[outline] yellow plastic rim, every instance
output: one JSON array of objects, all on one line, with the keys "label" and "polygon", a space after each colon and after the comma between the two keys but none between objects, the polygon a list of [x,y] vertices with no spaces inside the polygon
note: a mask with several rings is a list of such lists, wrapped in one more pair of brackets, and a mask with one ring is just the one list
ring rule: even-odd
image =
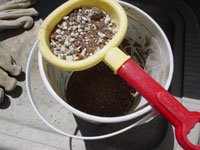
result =
[{"label": "yellow plastic rim", "polygon": [[[103,60],[108,51],[115,47],[117,47],[121,42],[124,38],[126,34],[128,23],[126,14],[124,10],[121,6],[120,4],[113,0],[69,0],[69,1],[63,4],[52,12],[44,21],[41,26],[38,35],[38,47],[43,57],[50,63],[58,68],[63,70],[76,71],[83,70],[91,67]],[[51,33],[57,24],[61,21],[63,17],[70,13],[74,9],[82,7],[83,6],[87,7],[85,8],[97,7],[103,10],[108,14],[110,15],[111,19],[115,21],[118,31],[114,36],[110,42],[94,55],[89,57],[86,59],[78,61],[69,61],[61,59],[54,55],[50,49],[50,37]]]}]

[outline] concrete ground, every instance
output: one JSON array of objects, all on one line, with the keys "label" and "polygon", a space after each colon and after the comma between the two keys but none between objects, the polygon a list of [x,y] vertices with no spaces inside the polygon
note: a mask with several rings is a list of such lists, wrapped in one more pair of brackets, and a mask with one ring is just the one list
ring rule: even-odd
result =
[{"label": "concrete ground", "polygon": [[[0,52],[10,53],[15,59],[18,64],[22,66],[23,72],[17,79],[18,83],[15,90],[6,94],[4,103],[0,105],[0,150],[38,150],[36,149],[45,150],[95,150],[130,150],[148,150],[152,149],[157,150],[176,150],[181,149],[175,139],[173,129],[169,123],[161,116],[159,116],[150,122],[146,124],[136,127],[124,133],[114,137],[102,140],[97,140],[91,141],[72,139],[54,132],[41,121],[34,111],[29,101],[27,94],[25,83],[26,83],[25,72],[28,57],[35,41],[36,41],[36,36],[40,25],[43,19],[55,8],[65,0],[53,1],[42,0],[34,6],[40,12],[40,17],[35,18],[35,24],[32,29],[28,30],[21,29],[11,30],[0,32]],[[35,101],[39,109],[45,117],[49,121],[57,127],[72,134],[86,136],[99,135],[119,129],[132,123],[133,121],[124,123],[107,125],[108,124],[99,124],[99,125],[86,122],[74,116],[53,99],[48,92],[42,82],[38,69],[37,58],[36,58],[33,65],[31,77],[32,79],[32,89]],[[184,98],[179,100],[186,105],[190,109],[199,111],[200,101]],[[199,130],[198,126],[194,134],[191,136],[194,142],[198,142]]]}]

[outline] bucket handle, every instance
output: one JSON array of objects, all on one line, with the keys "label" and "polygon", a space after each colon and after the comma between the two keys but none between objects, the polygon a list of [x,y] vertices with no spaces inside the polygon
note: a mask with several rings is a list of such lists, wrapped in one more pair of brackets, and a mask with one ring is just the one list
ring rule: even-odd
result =
[{"label": "bucket handle", "polygon": [[37,40],[34,44],[29,56],[26,69],[26,86],[28,97],[33,108],[36,113],[43,122],[49,127],[56,132],[69,137],[72,138],[80,139],[85,140],[94,140],[108,138],[122,133],[129,130],[130,129],[139,125],[147,123],[153,119],[154,117],[158,115],[158,113],[157,111],[153,109],[150,113],[140,120],[126,127],[108,134],[96,136],[79,136],[68,133],[61,130],[57,128],[50,123],[46,120],[38,109],[34,101],[33,94],[32,96],[31,83],[31,77],[30,77],[32,65],[37,51]]}]

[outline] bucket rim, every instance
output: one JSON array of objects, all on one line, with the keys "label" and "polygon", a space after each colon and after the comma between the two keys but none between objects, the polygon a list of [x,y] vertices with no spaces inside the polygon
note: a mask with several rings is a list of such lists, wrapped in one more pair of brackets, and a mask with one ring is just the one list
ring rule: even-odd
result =
[{"label": "bucket rim", "polygon": [[[100,123],[117,123],[127,121],[133,119],[134,119],[147,113],[151,111],[153,108],[150,104],[142,109],[141,109],[136,112],[122,116],[112,117],[102,117],[93,115],[80,111],[77,109],[73,107],[68,104],[62,99],[58,95],[53,89],[48,81],[48,80],[44,71],[43,64],[43,58],[39,50],[38,53],[38,63],[41,77],[46,87],[51,94],[57,101],[71,112],[77,116],[91,122]],[[150,21],[159,31],[165,42],[167,48],[165,49],[168,49],[169,57],[169,67],[170,65],[168,77],[167,81],[163,87],[164,87],[167,91],[171,83],[174,68],[174,64],[173,57],[171,47],[167,38],[165,34],[161,28],[147,13],[133,5],[126,2],[121,1],[117,1],[121,4],[123,4],[130,7],[134,9],[139,13],[140,13]]]}]

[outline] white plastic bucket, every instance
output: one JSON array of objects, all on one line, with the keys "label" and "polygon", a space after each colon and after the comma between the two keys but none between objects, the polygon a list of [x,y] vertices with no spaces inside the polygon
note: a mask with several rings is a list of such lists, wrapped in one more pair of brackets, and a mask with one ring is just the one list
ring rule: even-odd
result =
[{"label": "white plastic bucket", "polygon": [[[118,1],[124,8],[127,14],[129,23],[128,27],[128,31],[125,39],[128,44],[124,45],[120,45],[120,49],[122,49],[126,52],[131,50],[131,58],[135,60],[139,65],[144,66],[145,71],[147,72],[158,82],[166,89],[168,89],[170,85],[172,79],[173,69],[173,58],[171,48],[168,40],[166,36],[158,24],[148,15],[140,9],[126,2]],[[82,112],[73,107],[68,104],[65,95],[66,88],[66,84],[71,72],[58,69],[53,66],[43,59],[39,51],[38,54],[38,61],[40,73],[43,81],[46,87],[50,93],[58,102],[75,115],[85,120],[96,123],[114,123],[126,121],[133,119],[148,113],[153,110],[153,109],[143,97],[141,99],[138,104],[136,108],[132,109],[129,113],[123,116],[115,117],[102,117],[96,116]],[[74,137],[73,135],[69,135],[63,132],[56,129],[45,120],[38,111],[37,108],[32,100],[30,89],[30,68],[32,61],[33,51],[29,58],[27,69],[27,84],[28,94],[32,104],[36,112],[45,123],[53,129],[58,132],[67,136]],[[81,138],[84,139],[96,139],[108,137],[121,133],[137,125],[144,123],[151,118],[151,120],[153,115],[148,116],[148,117],[137,124],[128,127],[118,132],[101,137],[97,138]],[[140,44],[142,47],[139,51],[136,45],[134,47],[134,43]],[[147,47],[147,42],[149,44]]]},{"label": "white plastic bucket", "polygon": [[[120,48],[126,51],[127,48],[131,49],[132,58],[141,65],[145,65],[145,70],[155,79],[163,86],[168,90],[172,77],[173,63],[173,59],[170,46],[168,41],[165,35],[159,26],[145,13],[139,9],[134,6],[124,2],[119,2],[124,8],[128,16],[129,24],[128,31],[125,39],[128,41],[129,45],[121,46]],[[87,114],[76,109],[69,105],[65,97],[66,83],[70,75],[70,71],[64,71],[54,67],[50,64],[44,59],[39,52],[39,67],[42,79],[45,85],[52,95],[52,96],[75,115],[89,121],[99,123],[112,123],[130,120],[146,113],[152,109],[150,105],[146,105],[146,99],[142,98],[138,106],[128,114],[123,116],[115,117],[101,117]],[[145,54],[146,52],[143,53],[136,50],[136,47],[134,47],[134,43],[141,44],[143,51],[149,51],[149,55],[143,58],[137,57],[136,53]],[[146,59],[146,64],[141,64],[143,59]],[[146,42],[150,43],[150,45],[145,47]],[[140,58],[140,61],[136,60]]]}]

